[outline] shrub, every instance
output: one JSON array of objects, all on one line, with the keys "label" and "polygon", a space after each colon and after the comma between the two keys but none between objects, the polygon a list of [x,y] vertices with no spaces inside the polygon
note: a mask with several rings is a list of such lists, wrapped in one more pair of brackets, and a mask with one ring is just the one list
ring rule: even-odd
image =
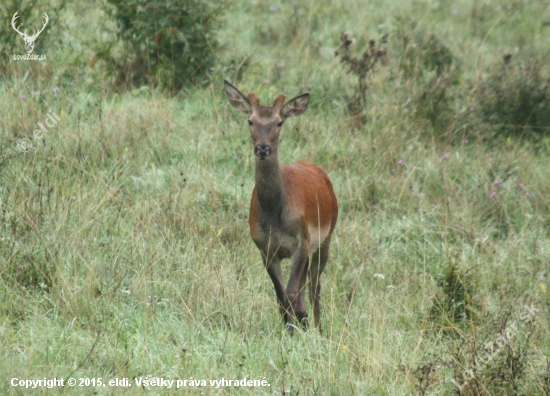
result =
[{"label": "shrub", "polygon": [[496,126],[497,132],[506,134],[521,135],[531,132],[548,135],[550,131],[550,78],[543,78],[544,62],[538,57],[525,57],[516,60],[509,54],[504,56],[502,60],[492,66],[486,78],[482,80],[475,93],[480,106],[482,118],[486,121]]},{"label": "shrub", "polygon": [[395,46],[399,63],[398,69],[401,77],[413,91],[408,93],[414,107],[414,115],[419,119],[427,121],[433,128],[445,131],[455,114],[451,105],[451,96],[449,92],[454,85],[458,84],[460,78],[459,69],[456,59],[448,47],[443,44],[440,38],[433,33],[428,34],[418,28],[416,22],[404,17],[397,17],[394,33],[396,40]]},{"label": "shrub", "polygon": [[116,72],[117,85],[124,87],[155,83],[171,90],[178,90],[188,83],[196,83],[207,76],[215,61],[214,50],[219,46],[213,34],[219,28],[222,12],[226,7],[226,2],[216,2],[205,0],[177,0],[168,2],[161,0],[107,0],[106,10],[116,21],[118,27],[117,38],[124,48],[122,55],[114,55],[112,50],[96,52],[96,59],[102,59],[112,66]]},{"label": "shrub", "polygon": [[396,46],[399,52],[399,70],[405,79],[415,79],[424,77],[427,71],[435,71],[437,76],[440,77],[451,70],[453,62],[453,56],[450,50],[446,46],[442,44],[439,38],[433,33],[427,35],[421,30],[417,29],[417,23],[402,17],[396,17],[396,28],[394,33],[397,41]]}]

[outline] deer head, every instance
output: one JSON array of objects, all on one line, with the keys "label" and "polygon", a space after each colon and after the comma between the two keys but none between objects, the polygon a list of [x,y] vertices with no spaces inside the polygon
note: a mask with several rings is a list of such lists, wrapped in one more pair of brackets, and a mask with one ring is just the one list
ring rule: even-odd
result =
[{"label": "deer head", "polygon": [[232,106],[248,115],[248,122],[254,149],[255,156],[263,160],[269,157],[273,153],[277,151],[280,130],[285,120],[289,117],[293,117],[301,115],[307,108],[310,97],[310,93],[305,93],[296,97],[284,104],[286,97],[282,92],[275,99],[272,106],[261,106],[257,95],[250,91],[247,96],[243,95],[238,89],[228,82],[224,81],[226,95],[229,101]]},{"label": "deer head", "polygon": [[20,31],[16,25],[16,20],[19,16],[18,15],[18,11],[16,11],[12,18],[11,24],[14,29],[23,39],[25,43],[25,48],[28,54],[31,54],[33,51],[35,42],[39,34],[43,31],[47,24],[49,20],[47,14],[44,14],[44,18],[45,20],[42,27],[39,31],[34,30],[32,35],[29,36],[27,33],[27,29],[23,32]]}]

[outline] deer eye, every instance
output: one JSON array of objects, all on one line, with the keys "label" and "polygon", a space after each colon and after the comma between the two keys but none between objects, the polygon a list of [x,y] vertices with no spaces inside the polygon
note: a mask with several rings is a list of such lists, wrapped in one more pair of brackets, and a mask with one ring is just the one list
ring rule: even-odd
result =
[{"label": "deer eye", "polygon": [[249,125],[253,125],[253,122],[249,119],[247,120]]},{"label": "deer eye", "polygon": [[283,123],[283,121],[281,121],[276,125],[279,127],[281,127]]}]

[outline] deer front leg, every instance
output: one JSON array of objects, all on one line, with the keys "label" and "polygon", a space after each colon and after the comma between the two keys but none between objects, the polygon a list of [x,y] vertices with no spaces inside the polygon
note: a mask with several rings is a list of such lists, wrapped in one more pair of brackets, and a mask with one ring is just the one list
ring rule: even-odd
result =
[{"label": "deer front leg", "polygon": [[287,309],[288,304],[283,283],[282,271],[281,269],[280,260],[274,257],[270,258],[265,254],[262,254],[265,267],[271,279],[275,289],[276,295],[278,302],[280,312],[284,322],[288,323],[289,319]]},{"label": "deer front leg", "polygon": [[[288,311],[291,319],[297,318],[298,323],[304,327],[307,327],[307,311],[305,305],[305,286],[309,263],[308,252],[308,247],[307,243],[301,242],[297,250],[292,257],[292,265],[288,284],[286,290]],[[292,332],[291,327],[289,330]]]}]

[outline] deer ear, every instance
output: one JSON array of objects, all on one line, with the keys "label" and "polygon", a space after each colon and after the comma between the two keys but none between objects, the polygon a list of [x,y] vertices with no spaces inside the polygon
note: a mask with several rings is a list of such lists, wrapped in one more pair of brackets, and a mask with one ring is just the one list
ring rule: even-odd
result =
[{"label": "deer ear", "polygon": [[301,95],[294,98],[287,103],[282,107],[281,112],[282,116],[286,118],[291,117],[299,116],[305,112],[308,106],[310,97],[310,93],[305,93]]},{"label": "deer ear", "polygon": [[242,94],[238,89],[228,82],[229,81],[224,80],[225,93],[231,105],[236,109],[248,114],[252,113],[252,107],[247,97]]}]

